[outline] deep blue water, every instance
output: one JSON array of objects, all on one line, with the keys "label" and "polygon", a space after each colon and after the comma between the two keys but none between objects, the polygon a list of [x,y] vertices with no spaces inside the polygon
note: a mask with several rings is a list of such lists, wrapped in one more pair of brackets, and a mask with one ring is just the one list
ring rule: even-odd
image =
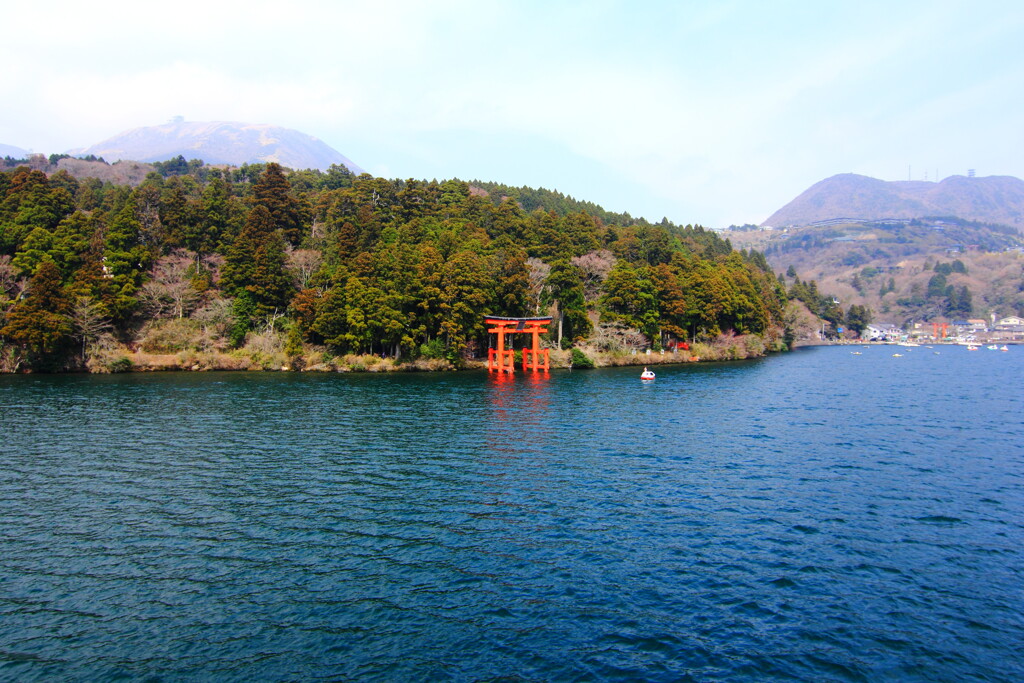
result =
[{"label": "deep blue water", "polygon": [[19,680],[597,680],[1020,681],[1024,671],[1024,346],[1002,353],[954,348],[832,348],[806,350],[753,362],[657,368],[657,381],[642,385],[637,367],[499,379],[482,373],[425,375],[195,374],[0,377],[0,678]]}]

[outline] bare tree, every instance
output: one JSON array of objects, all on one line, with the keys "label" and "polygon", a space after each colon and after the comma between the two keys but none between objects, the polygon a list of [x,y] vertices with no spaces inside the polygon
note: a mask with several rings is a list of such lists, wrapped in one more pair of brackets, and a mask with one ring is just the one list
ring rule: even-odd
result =
[{"label": "bare tree", "polygon": [[216,287],[219,285],[221,270],[225,261],[224,255],[216,254],[203,255],[198,261],[197,265],[201,270],[209,276],[209,285]]},{"label": "bare tree", "polygon": [[230,300],[218,297],[210,300],[193,314],[192,318],[202,326],[204,339],[203,345],[204,349],[221,349],[227,345],[227,337],[235,321]]},{"label": "bare tree", "polygon": [[311,227],[310,234],[311,240],[318,241],[322,240],[326,232],[326,226],[324,222],[317,218],[314,218]]},{"label": "bare tree", "polygon": [[27,280],[18,277],[16,269],[11,264],[11,257],[7,255],[0,255],[0,302],[7,300],[16,300],[24,290],[27,284]]},{"label": "bare tree", "polygon": [[277,321],[284,317],[285,313],[275,308],[273,312],[266,315],[263,319],[264,329],[265,333],[274,334],[277,322]]},{"label": "bare tree", "polygon": [[534,303],[536,313],[540,312],[541,303],[543,298],[543,289],[550,273],[551,267],[547,264],[537,258],[529,258],[526,263],[529,268],[529,282],[531,299]]},{"label": "bare tree", "polygon": [[601,287],[617,260],[612,252],[603,249],[590,252],[581,256],[572,258],[570,263],[580,269],[587,301],[595,300],[600,294]]},{"label": "bare tree", "polygon": [[322,253],[318,250],[310,249],[290,249],[286,256],[286,267],[298,289],[306,289],[312,277],[320,268],[324,260]]},{"label": "bare tree", "polygon": [[195,262],[195,255],[185,250],[177,250],[159,259],[154,265],[151,279],[143,285],[140,291],[140,300],[153,317],[173,317],[182,318],[191,311],[200,298],[199,292],[193,287],[190,269]]},{"label": "bare tree", "polygon": [[80,296],[75,301],[70,312],[70,317],[74,332],[74,337],[82,343],[82,360],[86,359],[89,347],[99,339],[101,335],[111,329],[111,322],[104,314],[103,308],[99,303],[88,297]]}]

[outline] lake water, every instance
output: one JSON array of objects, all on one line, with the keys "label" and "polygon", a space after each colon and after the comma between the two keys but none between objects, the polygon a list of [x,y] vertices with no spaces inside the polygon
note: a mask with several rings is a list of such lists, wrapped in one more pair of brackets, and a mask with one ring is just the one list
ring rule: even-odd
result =
[{"label": "lake water", "polygon": [[1024,672],[1024,346],[1003,353],[963,348],[830,347],[804,350],[759,361],[657,368],[657,381],[641,384],[638,367],[496,378],[485,373],[382,375],[267,374],[263,373],[0,377],[0,678],[22,680],[809,680],[1020,681]]}]

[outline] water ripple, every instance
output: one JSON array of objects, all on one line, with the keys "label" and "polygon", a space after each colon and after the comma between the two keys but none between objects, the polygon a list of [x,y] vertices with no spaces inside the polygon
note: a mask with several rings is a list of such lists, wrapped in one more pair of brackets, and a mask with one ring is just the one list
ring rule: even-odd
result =
[{"label": "water ripple", "polygon": [[[1017,354],[909,357],[897,369],[867,351],[853,363],[843,349],[821,349],[758,362],[664,368],[655,384],[641,389],[632,369],[497,378],[476,374],[433,376],[180,375],[0,378],[0,678],[23,680],[142,678],[245,680],[345,679],[908,680],[1021,680],[1024,670],[1018,646],[1024,638],[1024,451],[1018,442],[1024,398],[1004,377],[1021,375]],[[946,390],[972,372],[970,408]]]}]

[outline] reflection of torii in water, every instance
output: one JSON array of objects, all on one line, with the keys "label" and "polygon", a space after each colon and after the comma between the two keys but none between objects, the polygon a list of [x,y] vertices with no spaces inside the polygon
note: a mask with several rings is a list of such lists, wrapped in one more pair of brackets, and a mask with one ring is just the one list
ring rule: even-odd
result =
[{"label": "reflection of torii in water", "polygon": [[544,370],[549,370],[549,349],[540,349],[539,335],[548,332],[547,326],[552,322],[552,317],[517,318],[490,316],[485,318],[485,323],[489,326],[488,333],[497,334],[497,348],[490,348],[488,352],[488,370],[492,371],[514,373],[514,353],[512,349],[505,349],[505,335],[515,333],[532,333],[532,349],[523,348],[523,369]]}]

